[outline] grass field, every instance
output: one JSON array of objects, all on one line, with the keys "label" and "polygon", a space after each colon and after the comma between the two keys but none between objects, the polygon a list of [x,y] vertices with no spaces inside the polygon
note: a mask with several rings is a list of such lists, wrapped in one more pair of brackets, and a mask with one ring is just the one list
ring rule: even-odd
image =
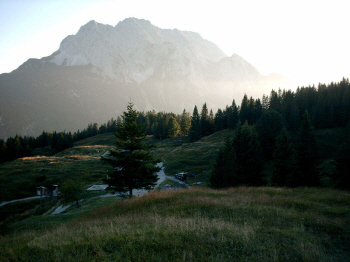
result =
[{"label": "grass field", "polygon": [[[32,196],[36,194],[36,187],[42,185],[43,178],[45,184],[56,184],[60,185],[68,178],[73,178],[77,180],[83,181],[86,185],[100,183],[106,176],[109,166],[102,163],[100,160],[101,155],[113,146],[115,141],[115,136],[111,133],[107,133],[85,139],[75,143],[74,147],[63,151],[53,156],[40,156],[28,157],[0,164],[0,183],[2,186],[0,193],[0,201],[22,198]],[[205,184],[209,181],[211,169],[216,160],[217,154],[223,144],[224,139],[229,135],[233,135],[231,130],[223,130],[193,143],[188,143],[187,138],[174,138],[162,140],[155,140],[151,137],[147,137],[146,141],[157,146],[152,150],[154,156],[163,161],[166,175],[171,176],[180,172],[186,172],[197,175],[189,178],[188,183],[201,182]],[[345,129],[326,129],[317,131],[322,157],[327,159],[332,157],[346,136]]]},{"label": "grass field", "polygon": [[49,184],[56,184],[60,185],[68,178],[83,181],[87,185],[101,182],[106,176],[106,171],[110,168],[100,161],[101,155],[106,151],[113,146],[114,138],[113,134],[103,134],[93,137],[75,143],[74,147],[63,151],[53,156],[39,156],[27,157],[0,164],[0,183],[2,186],[0,193],[0,201],[22,198],[36,195],[36,187],[42,185],[42,183]]},{"label": "grass field", "polygon": [[171,176],[180,172],[187,172],[190,174],[195,174],[195,177],[189,177],[187,182],[191,184],[195,182],[208,182],[209,180],[211,170],[215,162],[218,153],[223,144],[224,140],[228,135],[232,135],[232,130],[222,130],[222,131],[215,133],[196,142],[192,143],[188,143],[185,139],[175,138],[167,139],[156,143],[157,147],[154,151],[155,156],[163,160],[165,168],[166,175]]},{"label": "grass field", "polygon": [[[276,188],[236,188],[224,190],[212,190],[205,187],[209,179],[211,169],[226,136],[233,133],[229,130],[224,130],[190,144],[185,138],[174,138],[158,141],[148,136],[147,141],[158,146],[152,150],[155,157],[163,160],[166,175],[170,176],[183,171],[197,175],[185,181],[192,186],[194,182],[202,182],[202,186],[194,186],[190,189],[150,193],[146,196],[125,200],[116,197],[94,198],[104,192],[92,192],[84,191],[81,209],[73,205],[61,214],[51,215],[54,209],[62,204],[61,200],[45,201],[41,208],[39,199],[9,204],[0,207],[0,261],[350,261],[350,192],[321,188],[300,188],[296,189]],[[0,164],[0,182],[2,186],[0,193],[0,201],[35,195],[36,186],[41,185],[44,177],[45,183],[62,184],[68,177],[83,181],[86,190],[88,184],[97,184],[103,180],[109,167],[100,161],[101,155],[113,146],[115,139],[114,134],[103,134],[77,142],[73,147],[53,156],[35,156]],[[316,133],[323,149],[322,154],[327,160],[343,138],[343,130],[323,130]],[[167,179],[162,183],[176,186],[176,182]]]},{"label": "grass field", "polygon": [[[63,151],[53,156],[39,156],[27,157],[0,164],[0,184],[4,187],[0,192],[0,202],[3,201],[28,197],[36,194],[36,187],[44,184],[56,184],[60,185],[68,178],[72,178],[76,180],[83,181],[86,185],[99,183],[106,178],[107,171],[110,167],[100,161],[101,155],[106,151],[113,147],[115,141],[115,137],[112,133],[108,133],[88,138],[75,143],[74,147]],[[190,178],[188,183],[199,182],[197,181],[205,182],[209,180],[210,170],[216,158],[216,155],[221,146],[224,139],[231,131],[225,130],[204,138],[197,142],[193,143],[189,143],[183,138],[173,138],[160,141],[150,137],[145,141],[155,144],[156,148],[153,151],[154,156],[163,161],[166,168],[164,172],[168,175],[173,175],[179,172],[187,172],[196,174],[196,177]]]},{"label": "grass field", "polygon": [[327,189],[304,188],[296,189],[274,188],[247,188],[243,187],[218,191],[204,188],[195,188],[177,191],[157,192],[129,200],[115,201],[88,212],[82,212],[77,215],[68,213],[55,216],[40,216],[40,222],[33,223],[34,218],[28,221],[21,221],[22,225],[32,222],[32,227],[0,237],[0,261],[350,261],[350,192]]}]

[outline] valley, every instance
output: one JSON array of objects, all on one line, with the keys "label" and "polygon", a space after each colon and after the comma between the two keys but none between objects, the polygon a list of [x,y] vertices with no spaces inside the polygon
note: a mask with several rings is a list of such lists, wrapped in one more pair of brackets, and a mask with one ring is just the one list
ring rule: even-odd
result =
[{"label": "valley", "polygon": [[[72,177],[85,184],[80,209],[74,203],[60,214],[51,215],[62,204],[61,200],[45,198],[43,208],[38,199],[12,203],[0,207],[1,218],[0,233],[1,261],[16,261],[24,258],[28,261],[41,260],[49,261],[104,260],[142,261],[145,256],[151,261],[166,260],[189,261],[230,261],[237,258],[241,261],[281,260],[298,261],[348,261],[349,255],[348,244],[350,240],[350,195],[348,191],[320,188],[239,187],[219,190],[215,190],[207,188],[211,170],[218,152],[224,143],[225,137],[234,131],[225,129],[192,143],[181,137],[157,140],[149,136],[146,140],[157,145],[152,154],[163,161],[166,175],[171,177],[176,173],[185,171],[196,176],[184,181],[192,187],[180,189],[182,185],[169,179],[164,180],[155,191],[142,196],[129,199],[123,199],[117,196],[97,197],[106,193],[102,191],[85,191],[90,184],[99,184],[105,178],[108,167],[100,162],[100,156],[114,145],[115,136],[110,133],[94,136],[75,143],[74,147],[65,150],[53,156],[37,156],[19,159],[0,164],[0,177],[3,188],[2,200],[24,196],[33,195],[39,179],[59,184]],[[328,150],[338,146],[343,129],[317,132],[319,139],[328,146]],[[177,186],[177,190],[159,191],[162,185]],[[194,185],[199,181],[202,185]]]}]

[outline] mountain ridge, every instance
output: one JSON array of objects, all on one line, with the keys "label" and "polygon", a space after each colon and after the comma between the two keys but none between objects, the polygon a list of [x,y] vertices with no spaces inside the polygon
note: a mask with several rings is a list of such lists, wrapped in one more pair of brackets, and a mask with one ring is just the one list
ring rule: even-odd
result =
[{"label": "mountain ridge", "polygon": [[261,75],[252,65],[235,53],[229,58],[213,43],[204,39],[197,33],[175,29],[162,29],[155,26],[149,21],[133,18],[129,18],[120,22],[115,26],[101,24],[93,20],[82,26],[76,34],[63,39],[58,50],[46,57],[28,60],[10,73],[0,75],[0,138],[5,138],[16,134],[37,136],[43,131],[76,131],[85,127],[89,122],[103,123],[112,117],[116,118],[126,107],[127,102],[132,100],[137,110],[171,111],[175,113],[181,113],[183,109],[192,112],[194,105],[200,106],[206,102],[214,111],[231,103],[233,98],[238,101],[245,94],[256,96],[268,92],[272,89],[285,88],[288,81],[283,78],[270,85],[271,80]]}]

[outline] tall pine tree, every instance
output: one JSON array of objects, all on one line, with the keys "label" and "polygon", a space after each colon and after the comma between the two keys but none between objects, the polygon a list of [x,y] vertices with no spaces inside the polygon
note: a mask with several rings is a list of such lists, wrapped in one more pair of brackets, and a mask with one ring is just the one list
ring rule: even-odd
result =
[{"label": "tall pine tree", "polygon": [[282,115],[273,109],[269,109],[264,112],[256,124],[256,128],[259,135],[259,139],[263,150],[265,160],[269,162],[272,158],[275,145],[276,138],[284,126],[284,120]]},{"label": "tall pine tree", "polygon": [[279,186],[291,186],[293,185],[292,181],[295,170],[295,151],[290,137],[286,129],[282,128],[281,132],[279,134],[276,139],[276,145],[275,149],[273,153],[273,167],[272,184]]},{"label": "tall pine tree", "polygon": [[189,132],[191,125],[191,120],[190,113],[188,112],[184,109],[180,119],[180,123],[181,135],[183,136],[187,136]]},{"label": "tall pine tree", "polygon": [[224,147],[220,150],[213,168],[212,173],[210,179],[210,183],[212,187],[217,188],[231,187],[234,183],[233,179],[234,175],[235,152],[234,151],[232,145],[232,141],[230,137],[226,137],[224,144]]},{"label": "tall pine tree", "polygon": [[200,139],[201,135],[200,119],[197,107],[196,105],[194,108],[192,117],[191,122],[191,127],[189,131],[189,138],[191,142],[192,142],[196,141]]},{"label": "tall pine tree", "polygon": [[293,186],[315,186],[319,185],[319,178],[318,173],[317,166],[319,162],[319,155],[317,139],[310,121],[308,110],[304,112],[301,125],[297,138],[296,145],[296,162],[297,170],[296,175],[293,180]]},{"label": "tall pine tree", "polygon": [[[213,124],[210,119],[208,108],[205,102],[202,107],[201,113],[200,116],[200,121],[201,137],[210,135],[212,133],[213,127],[212,129]],[[213,119],[213,114],[212,117]]]},{"label": "tall pine tree", "polygon": [[226,139],[224,148],[219,153],[211,175],[210,182],[213,187],[225,187],[245,185],[248,186],[258,186],[263,184],[262,174],[263,164],[263,159],[257,133],[254,127],[249,126],[247,121],[243,126],[238,122],[235,135],[232,140]]},{"label": "tall pine tree", "polygon": [[161,169],[156,164],[160,162],[152,157],[150,150],[151,146],[144,143],[145,135],[145,130],[143,129],[143,125],[139,125],[136,123],[137,113],[133,108],[133,104],[129,103],[127,107],[127,111],[122,114],[123,121],[120,125],[115,134],[117,139],[115,144],[115,148],[110,150],[109,156],[105,157],[102,157],[102,160],[112,165],[112,170],[109,174],[109,178],[105,181],[108,185],[108,189],[117,192],[129,192],[129,196],[132,197],[132,189],[151,189],[156,183],[158,179],[156,173]]},{"label": "tall pine tree", "polygon": [[257,133],[254,126],[249,126],[247,120],[242,127],[239,123],[236,129],[236,133],[232,142],[233,148],[235,152],[236,160],[235,158],[234,179],[234,185],[238,185],[259,186],[263,184],[262,174],[263,166],[263,156],[258,137]]}]

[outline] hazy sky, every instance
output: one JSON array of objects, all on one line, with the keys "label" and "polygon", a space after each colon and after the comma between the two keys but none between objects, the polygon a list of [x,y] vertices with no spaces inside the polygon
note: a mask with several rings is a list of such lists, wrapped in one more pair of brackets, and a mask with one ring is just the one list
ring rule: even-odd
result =
[{"label": "hazy sky", "polygon": [[334,81],[340,81],[343,76],[350,77],[350,23],[349,16],[350,0],[311,0],[276,1],[254,0],[199,1],[185,0],[170,1],[164,0],[159,1],[151,0],[119,0],[114,1],[100,0],[77,0],[71,1],[59,0],[0,0],[0,73],[9,72],[15,69],[29,58],[40,58],[49,55],[58,49],[61,41],[68,35],[77,33],[80,27],[91,20],[115,26],[118,22],[130,17],[149,20],[153,25],[163,28],[184,30],[198,32],[202,37],[215,43],[230,57],[235,52],[256,67],[262,74],[279,73],[295,81],[300,85],[307,85],[320,82],[327,83]]}]

